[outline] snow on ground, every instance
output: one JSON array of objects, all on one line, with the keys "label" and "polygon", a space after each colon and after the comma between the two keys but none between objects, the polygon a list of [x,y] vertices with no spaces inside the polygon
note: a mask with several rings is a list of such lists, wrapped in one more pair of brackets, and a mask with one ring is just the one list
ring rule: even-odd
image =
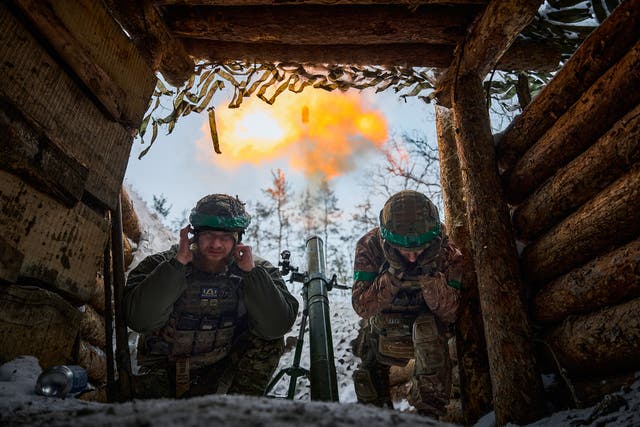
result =
[{"label": "snow on ground", "polygon": [[[329,293],[331,323],[340,402],[313,402],[309,400],[309,384],[305,378],[298,379],[295,400],[235,396],[207,396],[183,400],[139,400],[118,404],[104,404],[69,398],[63,399],[39,396],[34,389],[37,377],[42,372],[36,358],[29,356],[20,357],[0,367],[0,425],[5,426],[119,426],[197,426],[203,425],[257,427],[302,426],[370,427],[397,426],[445,426],[450,425],[404,412],[380,409],[357,404],[351,376],[359,360],[351,353],[350,342],[357,334],[358,317],[352,309],[349,291],[333,290]],[[608,396],[608,404],[585,409],[558,412],[531,425],[536,427],[567,426],[640,426],[640,378],[628,389]],[[133,265],[149,254],[168,249],[177,240],[148,209],[135,192],[127,189],[139,217],[143,233]],[[274,388],[273,394],[282,396],[286,394],[290,378],[286,375]],[[309,368],[309,336],[307,332],[300,365]],[[495,425],[493,412],[480,419],[475,427],[490,427]],[[294,352],[293,348],[282,357],[279,369],[292,366]],[[290,285],[291,293],[300,298],[301,284]],[[300,315],[295,326],[287,336],[298,337]]]}]

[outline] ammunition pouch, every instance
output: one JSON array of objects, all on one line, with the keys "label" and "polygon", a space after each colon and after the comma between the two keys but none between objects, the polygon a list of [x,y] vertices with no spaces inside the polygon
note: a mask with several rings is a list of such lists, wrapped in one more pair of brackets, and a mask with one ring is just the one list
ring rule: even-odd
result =
[{"label": "ammunition pouch", "polygon": [[412,340],[412,328],[413,322],[416,316],[414,313],[383,313],[374,317],[370,320],[372,331],[377,335],[376,358],[381,363],[389,365],[404,365],[410,359],[414,357],[414,346]]},{"label": "ammunition pouch", "polygon": [[434,375],[450,365],[448,346],[444,334],[444,330],[441,329],[435,317],[432,313],[425,313],[418,316],[413,325],[413,341],[416,349],[415,360],[415,375]]},{"label": "ammunition pouch", "polygon": [[364,403],[374,403],[378,398],[378,394],[372,379],[371,374],[368,370],[360,369],[356,369],[353,374],[353,378],[355,391],[358,401]]}]

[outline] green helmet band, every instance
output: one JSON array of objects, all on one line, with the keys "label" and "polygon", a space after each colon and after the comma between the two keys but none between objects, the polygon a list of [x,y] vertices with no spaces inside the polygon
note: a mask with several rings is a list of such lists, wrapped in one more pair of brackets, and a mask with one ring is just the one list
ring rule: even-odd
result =
[{"label": "green helmet band", "polygon": [[435,227],[425,233],[418,235],[405,236],[394,233],[382,225],[380,227],[381,234],[384,239],[392,245],[404,248],[415,248],[424,246],[431,241],[440,235],[440,223],[437,221]]},{"label": "green helmet band", "polygon": [[195,227],[207,227],[232,230],[237,229],[246,229],[250,222],[250,218],[242,216],[233,217],[208,215],[199,213],[192,213],[190,220],[191,224]]}]

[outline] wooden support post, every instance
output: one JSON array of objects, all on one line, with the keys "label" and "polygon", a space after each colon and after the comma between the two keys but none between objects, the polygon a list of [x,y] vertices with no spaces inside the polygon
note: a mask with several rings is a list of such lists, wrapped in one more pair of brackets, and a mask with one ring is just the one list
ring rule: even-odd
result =
[{"label": "wooden support post", "polygon": [[560,277],[544,286],[536,295],[533,304],[534,317],[541,322],[559,322],[569,315],[592,312],[606,306],[640,296],[640,239],[636,239],[628,244],[590,262]]},{"label": "wooden support post", "polygon": [[525,248],[521,256],[524,277],[530,284],[542,284],[585,263],[617,246],[624,244],[637,237],[640,233],[640,164],[636,164],[630,172],[620,178],[543,236]]},{"label": "wooden support post", "polygon": [[450,67],[439,77],[435,94],[440,105],[451,106],[451,98],[457,76],[473,74],[484,77],[490,70],[495,69],[500,59],[514,42],[520,33],[533,19],[542,1],[538,0],[491,0],[487,6],[481,17],[472,27],[466,39],[457,46],[455,54],[456,58]]},{"label": "wooden support post", "polygon": [[128,333],[123,310],[123,297],[125,282],[125,278],[123,248],[123,242],[121,201],[119,196],[116,210],[112,212],[111,245],[113,260],[113,274],[116,336],[116,358],[119,381],[119,400],[122,401],[130,400],[132,396],[131,381],[131,370],[130,357],[128,345]]},{"label": "wooden support post", "polygon": [[477,281],[474,264],[471,254],[471,241],[468,229],[468,222],[463,194],[462,178],[453,127],[453,113],[449,108],[436,106],[436,124],[440,166],[447,234],[460,250],[463,256],[465,268],[462,279],[462,292],[456,327],[456,338],[463,422],[466,425],[474,424],[480,417],[491,410],[491,379],[489,373],[489,365],[478,293]]},{"label": "wooden support post", "polygon": [[496,165],[495,152],[481,78],[474,74],[458,77],[455,87],[457,91],[452,98],[456,130],[456,137],[467,209],[473,256],[475,262],[493,389],[494,406],[498,426],[511,422],[526,424],[539,418],[544,414],[542,381],[534,358],[530,327],[525,306],[522,297],[522,287],[515,244],[513,238],[508,209],[502,193]]},{"label": "wooden support post", "polygon": [[105,350],[107,362],[106,375],[107,373],[107,402],[115,402],[117,393],[115,379],[113,337],[113,316],[112,293],[111,258],[111,243],[109,239],[104,251],[103,266],[104,298],[103,305],[105,321],[105,327],[106,345]]}]

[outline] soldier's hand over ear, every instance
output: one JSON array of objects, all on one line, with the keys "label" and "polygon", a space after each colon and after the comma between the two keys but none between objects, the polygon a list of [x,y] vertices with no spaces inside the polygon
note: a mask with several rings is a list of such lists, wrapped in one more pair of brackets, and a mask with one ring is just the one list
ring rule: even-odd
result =
[{"label": "soldier's hand over ear", "polygon": [[189,223],[188,225],[180,230],[179,246],[178,251],[175,257],[181,264],[185,265],[189,263],[193,260],[193,254],[190,248],[191,243],[193,243],[193,239],[189,239],[189,233],[193,233],[193,229]]},{"label": "soldier's hand over ear", "polygon": [[255,263],[252,255],[252,251],[250,246],[245,245],[238,243],[234,250],[234,255],[238,266],[242,271],[249,272],[255,268]]}]

